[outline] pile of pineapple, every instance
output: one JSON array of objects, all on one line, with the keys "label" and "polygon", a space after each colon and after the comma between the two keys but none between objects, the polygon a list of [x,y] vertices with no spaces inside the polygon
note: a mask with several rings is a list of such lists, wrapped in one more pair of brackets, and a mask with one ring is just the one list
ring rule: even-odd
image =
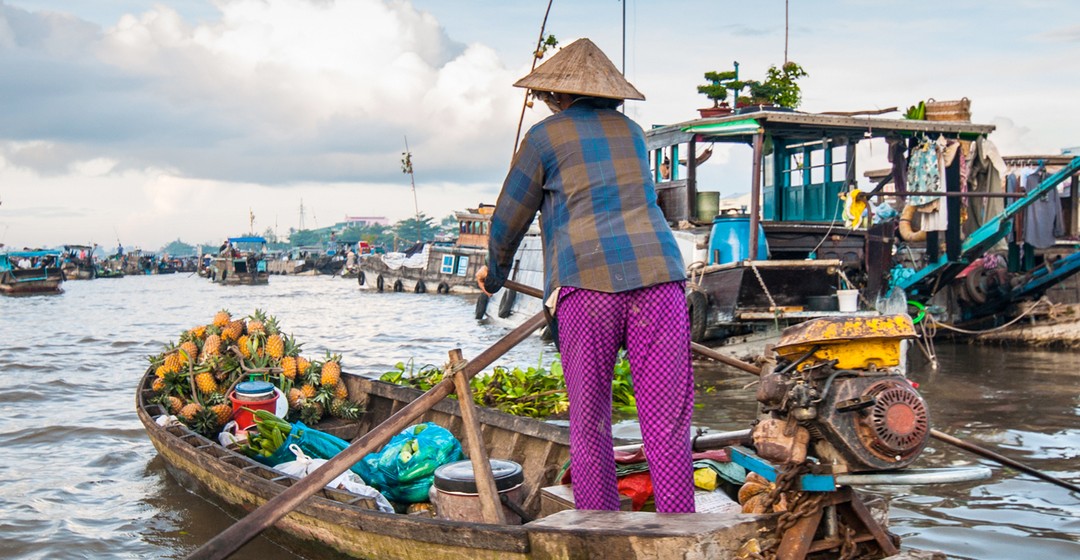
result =
[{"label": "pile of pineapple", "polygon": [[317,423],[327,414],[341,418],[356,418],[360,411],[359,406],[348,400],[348,391],[341,377],[341,356],[327,352],[322,360],[310,360],[300,355],[301,347],[292,336],[283,333],[276,318],[257,309],[246,319],[235,319],[229,311],[223,309],[215,314],[211,324],[198,326],[183,332],[177,343],[169,343],[162,353],[147,357],[156,375],[151,385],[157,401],[192,429],[209,437],[215,436],[232,416],[232,405],[227,396],[237,382],[246,380],[253,374],[272,383],[289,397],[289,420],[299,420],[309,425]]}]

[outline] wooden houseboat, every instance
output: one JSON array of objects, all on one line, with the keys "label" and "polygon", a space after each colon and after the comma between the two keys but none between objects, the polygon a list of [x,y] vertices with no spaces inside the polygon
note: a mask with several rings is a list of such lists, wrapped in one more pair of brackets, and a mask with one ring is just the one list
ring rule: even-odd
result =
[{"label": "wooden houseboat", "polygon": [[448,293],[480,293],[475,281],[475,273],[485,264],[492,206],[482,205],[478,208],[455,213],[458,223],[457,237],[452,241],[437,241],[417,244],[405,252],[361,255],[358,260],[356,277],[360,288],[385,291],[423,293],[427,292]]},{"label": "wooden houseboat", "polygon": [[[1000,180],[992,177],[996,151],[987,137],[995,127],[962,121],[931,121],[842,114],[814,114],[764,109],[717,118],[695,119],[646,131],[659,204],[678,238],[688,270],[687,296],[694,340],[714,346],[734,345],[740,354],[756,353],[785,326],[834,313],[877,314],[888,300],[891,313],[905,302],[947,310],[936,319],[959,322],[994,317],[1012,303],[1033,297],[1080,269],[1080,253],[1055,261],[1050,269],[1016,279],[998,289],[977,265],[992,248],[1004,243],[1015,217],[1049,191],[1080,173],[1080,158],[1060,158],[1038,186],[1025,193],[1006,193]],[[699,180],[699,152],[703,146],[721,143],[750,151],[752,166],[749,205],[741,212],[719,214],[716,193]],[[908,163],[928,150],[940,151],[948,163],[931,192],[907,187]],[[875,141],[875,151],[893,154],[894,166],[884,173],[858,172],[857,145]],[[906,238],[901,234],[912,231],[912,214],[924,215],[938,225],[917,227],[937,230]],[[496,294],[503,310],[503,300],[513,294]],[[998,201],[997,211],[986,211],[992,201]],[[1077,197],[1070,198],[1074,217]],[[700,203],[712,200],[711,209]]]},{"label": "wooden houseboat", "polygon": [[64,275],[60,266],[61,251],[49,250],[36,250],[34,251],[17,251],[0,253],[0,293],[11,296],[49,294],[59,294],[63,292],[62,286]]},{"label": "wooden houseboat", "polygon": [[64,245],[61,257],[61,267],[64,273],[65,280],[87,280],[96,278],[97,274],[97,267],[96,260],[93,254],[97,246],[75,245]]},{"label": "wooden houseboat", "polygon": [[214,283],[225,285],[265,285],[269,283],[269,275],[267,263],[261,250],[266,243],[265,238],[254,236],[228,238],[229,245],[224,253],[212,258],[207,268],[207,277]]}]

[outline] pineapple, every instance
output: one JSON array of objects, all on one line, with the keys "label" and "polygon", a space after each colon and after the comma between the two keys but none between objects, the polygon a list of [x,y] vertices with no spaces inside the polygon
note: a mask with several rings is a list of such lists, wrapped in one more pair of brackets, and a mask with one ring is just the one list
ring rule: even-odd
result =
[{"label": "pineapple", "polygon": [[235,321],[229,321],[227,325],[223,327],[221,336],[224,341],[228,342],[237,340],[244,334],[245,324],[243,320],[237,320]]},{"label": "pineapple", "polygon": [[[297,358],[290,356],[286,356],[281,359],[280,365],[282,369],[282,374],[286,379],[292,380],[296,378],[298,368],[297,363],[298,362]],[[268,348],[269,346],[269,339],[268,341]]]},{"label": "pineapple", "polygon": [[182,363],[186,364],[196,362],[199,355],[199,350],[197,344],[191,340],[187,340],[180,345]]},{"label": "pineapple", "polygon": [[180,418],[186,422],[184,423],[192,422],[194,419],[196,414],[204,409],[199,403],[191,402],[182,407],[179,413]]},{"label": "pineapple", "polygon": [[213,325],[219,328],[224,328],[231,320],[231,315],[229,311],[222,309],[216,313],[213,319]]},{"label": "pineapple", "polygon": [[227,401],[226,397],[219,393],[215,393],[208,397],[207,402],[209,410],[215,414],[218,426],[222,426],[227,423],[231,418],[233,413],[231,405]]},{"label": "pineapple", "polygon": [[300,409],[301,421],[309,425],[313,425],[317,424],[324,414],[324,408],[321,404],[313,402],[307,402]]},{"label": "pineapple", "polygon": [[166,373],[172,373],[179,372],[183,363],[179,353],[174,351],[166,355],[163,364]]},{"label": "pineapple", "polygon": [[247,326],[247,333],[253,335],[263,333],[266,331],[265,325],[267,320],[265,314],[262,310],[256,309],[252,316],[249,319]]},{"label": "pineapple", "polygon": [[308,373],[310,367],[310,363],[307,359],[297,355],[297,373],[302,376]]},{"label": "pineapple", "polygon": [[165,404],[169,410],[170,414],[179,414],[182,410],[184,406],[184,402],[180,398],[173,396],[167,396],[162,404]]},{"label": "pineapple", "polygon": [[169,373],[165,367],[164,365],[159,365],[155,370],[155,375],[159,378],[164,378],[167,373]]},{"label": "pineapple", "polygon": [[346,399],[348,395],[347,388],[343,382],[339,382],[334,389],[334,399]]},{"label": "pineapple", "polygon": [[340,363],[341,359],[341,355],[331,355],[327,350],[327,359],[323,364],[321,370],[321,385],[329,387],[333,387],[337,385],[341,377],[341,367]]},{"label": "pineapple", "polygon": [[330,405],[329,411],[332,416],[345,419],[356,419],[363,411],[360,406],[345,399],[334,399]]},{"label": "pineapple", "polygon": [[205,360],[211,357],[221,355],[221,350],[222,338],[217,334],[210,334],[204,342],[202,355]]},{"label": "pineapple", "polygon": [[267,337],[265,346],[267,355],[277,360],[282,360],[285,356],[285,342],[280,334],[274,333]]},{"label": "pineapple", "polygon": [[162,375],[156,378],[155,378],[152,384],[152,390],[156,393],[160,393],[166,388],[166,383],[164,379],[164,375]]},{"label": "pineapple", "polygon": [[202,325],[192,329],[188,331],[190,336],[197,339],[204,339],[206,335],[207,327],[206,325]]},{"label": "pineapple", "polygon": [[300,408],[304,401],[303,394],[301,390],[296,388],[291,388],[288,393],[288,400],[290,409],[296,410]]},{"label": "pineapple", "polygon": [[218,392],[219,388],[214,376],[209,369],[204,369],[195,375],[195,382],[199,391],[205,394],[216,393]]},{"label": "pineapple", "polygon": [[250,338],[246,335],[241,335],[237,341],[237,344],[241,353],[245,358],[250,359],[252,355],[250,344]]},{"label": "pineapple", "polygon": [[304,399],[311,399],[315,397],[317,391],[314,385],[310,384],[305,384],[301,386],[300,391]]},{"label": "pineapple", "polygon": [[187,422],[192,429],[201,434],[209,438],[217,434],[220,426],[218,414],[209,408],[205,408],[201,407],[193,414],[192,419]]}]

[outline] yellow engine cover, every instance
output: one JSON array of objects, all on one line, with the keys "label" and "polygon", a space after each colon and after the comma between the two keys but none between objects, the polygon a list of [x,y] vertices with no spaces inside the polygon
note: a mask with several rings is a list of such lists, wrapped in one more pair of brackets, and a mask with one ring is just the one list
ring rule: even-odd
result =
[{"label": "yellow engine cover", "polygon": [[796,360],[808,352],[816,345],[821,346],[812,356],[800,365],[799,369],[824,361],[837,360],[836,369],[867,369],[872,365],[878,368],[892,367],[900,364],[900,341],[916,337],[913,323],[907,314],[896,314],[871,317],[849,317],[839,316],[814,319],[795,325],[784,330],[774,350],[780,357],[790,360]]}]

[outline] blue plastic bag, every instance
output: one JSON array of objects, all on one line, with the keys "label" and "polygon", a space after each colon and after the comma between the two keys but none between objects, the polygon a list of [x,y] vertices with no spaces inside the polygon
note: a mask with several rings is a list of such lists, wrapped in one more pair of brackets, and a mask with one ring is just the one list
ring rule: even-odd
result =
[{"label": "blue plastic bag", "polygon": [[415,503],[427,501],[435,470],[438,466],[463,459],[460,442],[447,430],[433,423],[429,422],[407,428],[393,437],[381,451],[367,455],[362,462],[364,472],[358,472],[366,482],[380,490],[388,499],[401,503]]},{"label": "blue plastic bag", "polygon": [[[255,456],[254,459],[269,466],[274,466],[286,462],[293,461],[297,458],[289,449],[290,445],[295,444],[309,457],[329,460],[349,446],[348,442],[333,435],[313,429],[298,421],[293,424],[282,445],[269,457]],[[374,486],[365,475],[371,476],[363,460],[352,466],[350,470],[360,476],[370,486]]]}]

